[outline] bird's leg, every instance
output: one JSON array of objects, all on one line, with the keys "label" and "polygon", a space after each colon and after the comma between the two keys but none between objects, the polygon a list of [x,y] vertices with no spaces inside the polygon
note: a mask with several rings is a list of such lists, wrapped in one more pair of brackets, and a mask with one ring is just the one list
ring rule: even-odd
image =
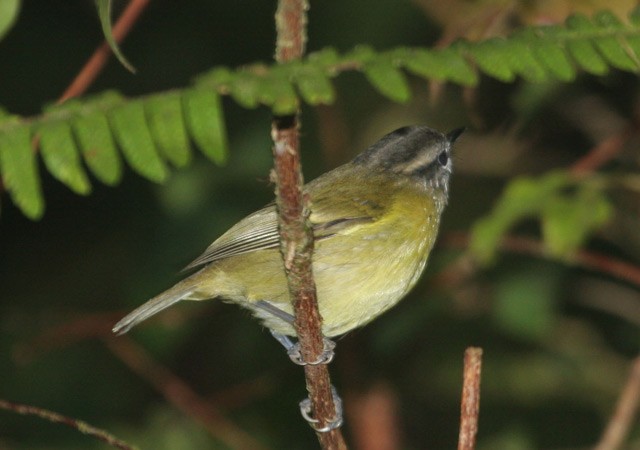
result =
[{"label": "bird's leg", "polygon": [[[299,343],[292,341],[290,337],[270,330],[272,335],[286,350],[291,360],[298,365],[311,365],[328,364],[334,359],[334,349],[336,345],[333,341],[323,336],[323,343],[324,347],[322,353],[317,360],[309,362],[304,360],[301,353]],[[255,304],[260,308],[278,318],[291,325],[294,325],[294,316],[278,308],[272,304],[264,300],[260,300]]]}]

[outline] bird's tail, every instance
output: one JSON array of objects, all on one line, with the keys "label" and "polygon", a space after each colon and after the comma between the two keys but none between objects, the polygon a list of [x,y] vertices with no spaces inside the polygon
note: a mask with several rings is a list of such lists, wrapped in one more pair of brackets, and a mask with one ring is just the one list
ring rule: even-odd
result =
[{"label": "bird's tail", "polygon": [[178,283],[174,286],[148,301],[133,311],[116,323],[112,330],[115,334],[120,335],[127,333],[134,326],[159,312],[180,301],[189,297],[196,289],[196,286],[191,277]]}]

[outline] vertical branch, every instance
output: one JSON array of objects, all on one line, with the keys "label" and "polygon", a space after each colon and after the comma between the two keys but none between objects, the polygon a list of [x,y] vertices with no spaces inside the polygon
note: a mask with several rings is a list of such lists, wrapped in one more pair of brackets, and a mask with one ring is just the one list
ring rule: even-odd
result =
[{"label": "vertical branch", "polygon": [[461,420],[459,434],[458,450],[473,450],[475,446],[478,427],[478,422],[480,398],[480,385],[482,357],[482,348],[470,347],[465,350],[464,361],[463,387],[461,405]]},{"label": "vertical branch", "polygon": [[[300,164],[299,147],[299,128],[297,115],[274,117],[272,128],[274,170],[271,175],[276,184],[276,196],[281,246],[289,287],[290,296],[293,302],[295,319],[294,325],[298,336],[301,353],[304,361],[317,361],[323,352],[322,320],[318,308],[312,272],[313,232],[308,222],[309,212],[306,199],[302,191],[303,182]],[[277,40],[275,58],[280,63],[298,59],[303,55],[306,39],[306,10],[308,6],[305,0],[279,0],[276,15]],[[337,417],[327,365],[306,365],[305,377],[313,416],[317,421],[317,429],[322,429]],[[317,432],[321,446],[325,449],[339,449],[347,448],[340,431]]]}]

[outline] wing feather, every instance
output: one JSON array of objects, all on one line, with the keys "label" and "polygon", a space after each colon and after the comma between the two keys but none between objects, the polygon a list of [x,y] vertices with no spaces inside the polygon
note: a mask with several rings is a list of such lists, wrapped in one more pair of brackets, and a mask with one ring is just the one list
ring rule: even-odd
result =
[{"label": "wing feather", "polygon": [[[310,218],[316,240],[326,239],[337,234],[349,233],[357,226],[376,221],[382,216],[386,208],[377,202],[372,190],[355,198],[351,197],[350,183],[344,183],[336,186],[329,177],[321,176],[309,184],[305,190],[314,194],[311,199],[312,212]],[[187,270],[226,258],[255,251],[278,248],[279,239],[276,208],[273,203],[243,219],[210,245],[203,253],[184,269]]]},{"label": "wing feather", "polygon": [[258,250],[277,248],[279,244],[278,235],[277,219],[275,205],[270,205],[246,217],[231,228],[214,242],[197,258],[186,267],[185,270],[190,269],[222,259]]}]

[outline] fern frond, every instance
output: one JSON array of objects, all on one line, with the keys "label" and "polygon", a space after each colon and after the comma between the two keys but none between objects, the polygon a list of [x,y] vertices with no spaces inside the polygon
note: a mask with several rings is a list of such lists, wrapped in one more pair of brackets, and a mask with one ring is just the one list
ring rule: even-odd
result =
[{"label": "fern frond", "polygon": [[215,91],[194,88],[184,91],[172,91],[131,100],[111,91],[82,101],[77,99],[45,109],[43,115],[29,119],[0,114],[0,172],[6,189],[17,206],[31,219],[42,217],[44,207],[35,149],[39,147],[46,170],[55,178],[79,194],[85,195],[92,191],[85,165],[97,179],[108,185],[116,185],[122,177],[122,163],[119,148],[124,159],[134,171],[155,182],[163,182],[168,174],[166,161],[177,167],[184,167],[191,159],[189,135],[206,156],[218,164],[226,162],[227,142],[221,103]]},{"label": "fern frond", "polygon": [[219,165],[226,160],[227,141],[220,95],[229,95],[244,108],[254,108],[264,104],[278,115],[290,114],[298,108],[300,99],[312,105],[332,103],[336,95],[331,80],[343,72],[360,71],[376,91],[394,101],[405,102],[412,96],[405,72],[429,80],[439,80],[467,86],[477,85],[481,73],[507,83],[520,77],[528,82],[539,82],[555,79],[567,82],[573,80],[581,69],[595,75],[604,75],[611,68],[638,73],[640,69],[640,9],[625,23],[607,11],[590,18],[580,14],[569,17],[563,25],[528,27],[517,31],[507,38],[494,38],[479,42],[459,41],[444,49],[432,49],[403,47],[380,52],[363,45],[341,56],[332,48],[311,54],[303,60],[273,66],[257,63],[233,70],[225,67],[218,67],[198,77],[190,87],[133,99],[126,99],[112,92],[88,99],[71,101],[45,110],[41,116],[26,119],[0,114],[0,175],[13,200],[29,217],[38,218],[43,212],[43,203],[33,143],[39,143],[46,169],[57,179],[79,194],[88,194],[90,187],[82,160],[97,179],[109,185],[118,184],[122,174],[122,165],[117,147],[132,170],[153,181],[162,182],[168,175],[167,163],[179,168],[188,164],[191,157],[190,140],[208,157]]}]

